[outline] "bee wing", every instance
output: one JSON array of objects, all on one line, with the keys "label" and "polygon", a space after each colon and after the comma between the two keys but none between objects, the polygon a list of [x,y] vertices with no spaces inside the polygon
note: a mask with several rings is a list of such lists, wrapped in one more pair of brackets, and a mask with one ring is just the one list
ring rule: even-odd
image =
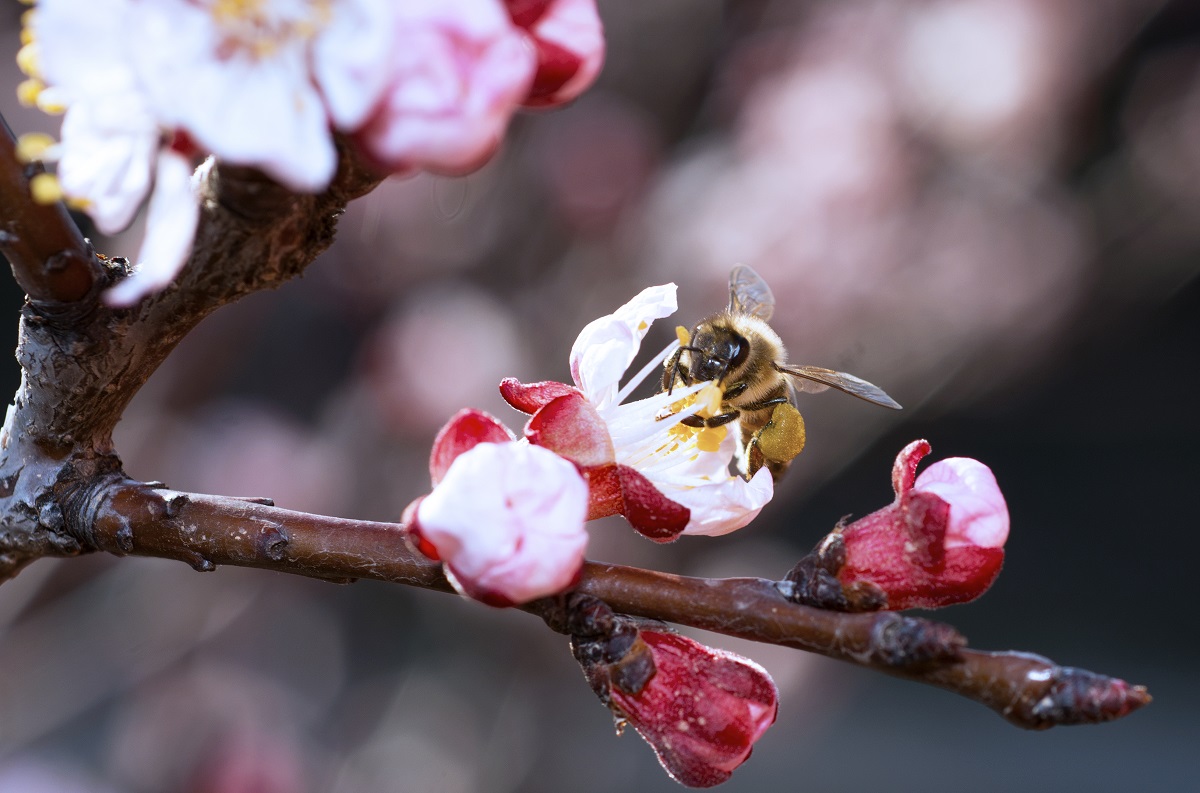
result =
[{"label": "bee wing", "polygon": [[775,299],[767,283],[751,268],[745,265],[738,265],[731,271],[729,281],[730,294],[729,311],[734,314],[742,314],[756,317],[764,321],[769,321],[775,308]]},{"label": "bee wing", "polygon": [[894,409],[902,407],[880,388],[862,379],[849,374],[819,367],[809,366],[784,366],[776,365],[777,370],[792,377],[791,385],[797,392],[816,393],[833,388],[877,405]]}]

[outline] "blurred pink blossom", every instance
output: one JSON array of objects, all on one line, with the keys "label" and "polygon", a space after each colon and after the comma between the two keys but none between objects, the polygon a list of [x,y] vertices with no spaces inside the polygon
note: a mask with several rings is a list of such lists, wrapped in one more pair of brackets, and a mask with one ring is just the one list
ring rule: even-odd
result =
[{"label": "blurred pink blossom", "polygon": [[498,0],[415,0],[395,5],[392,44],[384,67],[387,77],[382,100],[358,137],[367,153],[393,171],[421,168],[441,173],[464,173],[480,167],[496,150],[513,112],[528,93],[536,70],[535,55]]},{"label": "blurred pink blossom", "polygon": [[603,31],[594,0],[504,0],[514,23],[527,32],[537,53],[537,70],[528,95],[522,103],[528,107],[548,107],[564,103],[575,98],[593,82],[601,69],[605,52]]}]

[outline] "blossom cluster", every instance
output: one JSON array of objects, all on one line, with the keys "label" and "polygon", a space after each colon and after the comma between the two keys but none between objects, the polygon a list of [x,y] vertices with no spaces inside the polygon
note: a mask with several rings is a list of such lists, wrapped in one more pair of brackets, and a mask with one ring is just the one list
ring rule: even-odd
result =
[{"label": "blossom cluster", "polygon": [[344,136],[387,173],[401,173],[419,169],[456,175],[479,168],[496,150],[512,115],[519,107],[550,107],[573,99],[596,78],[604,57],[604,38],[593,0],[207,0],[41,0],[26,18],[19,64],[30,77],[17,91],[22,100],[51,112],[65,112],[59,143],[26,146],[31,157],[58,160],[58,191],[88,213],[103,233],[114,233],[126,227],[148,194],[147,233],[137,257],[137,273],[108,293],[109,303],[127,305],[170,282],[189,254],[200,210],[191,175],[195,161],[210,154],[229,163],[257,167],[293,191],[318,192],[330,184],[338,164],[334,134]]},{"label": "blossom cluster", "polygon": [[622,386],[620,381],[635,358],[652,323],[676,311],[676,286],[648,287],[619,309],[586,325],[573,345],[569,362],[573,383],[502,381],[499,390],[512,407],[530,415],[520,440],[496,418],[477,410],[460,411],[438,434],[431,455],[432,492],[409,507],[406,521],[421,551],[444,562],[449,576],[462,593],[502,606],[562,592],[578,576],[587,543],[584,521],[621,513],[638,533],[656,542],[670,542],[682,535],[720,535],[746,526],[773,496],[773,481],[765,468],[748,481],[729,472],[737,440],[731,435],[715,447],[705,442],[700,431],[681,422],[706,406],[694,397],[712,385],[700,384],[630,402],[627,398],[674,351],[677,341],[662,351]]}]

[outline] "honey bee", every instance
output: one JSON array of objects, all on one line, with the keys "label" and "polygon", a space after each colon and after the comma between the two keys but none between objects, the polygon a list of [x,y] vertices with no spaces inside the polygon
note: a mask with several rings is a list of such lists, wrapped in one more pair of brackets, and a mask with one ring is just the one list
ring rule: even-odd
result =
[{"label": "honey bee", "polygon": [[778,334],[767,324],[775,310],[775,299],[767,283],[749,266],[738,265],[729,275],[730,298],[728,308],[699,322],[689,334],[680,329],[681,345],[665,362],[661,390],[669,393],[675,386],[714,381],[722,392],[720,411],[711,416],[690,415],[681,422],[688,426],[714,428],[736,421],[740,432],[738,468],[744,478],[749,479],[765,464],[777,481],[804,444],[804,422],[795,406],[797,392],[815,393],[834,388],[882,407],[900,409],[900,405],[878,387],[853,375],[815,366],[794,366],[786,363],[786,351]]}]

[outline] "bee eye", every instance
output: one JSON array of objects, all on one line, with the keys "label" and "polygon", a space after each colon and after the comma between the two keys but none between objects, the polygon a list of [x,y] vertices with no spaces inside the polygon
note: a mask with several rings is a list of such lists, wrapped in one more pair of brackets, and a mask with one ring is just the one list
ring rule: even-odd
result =
[{"label": "bee eye", "polygon": [[729,362],[729,368],[736,368],[742,365],[747,358],[750,350],[750,345],[747,339],[739,334],[733,334],[733,338],[730,341],[727,359]]}]

